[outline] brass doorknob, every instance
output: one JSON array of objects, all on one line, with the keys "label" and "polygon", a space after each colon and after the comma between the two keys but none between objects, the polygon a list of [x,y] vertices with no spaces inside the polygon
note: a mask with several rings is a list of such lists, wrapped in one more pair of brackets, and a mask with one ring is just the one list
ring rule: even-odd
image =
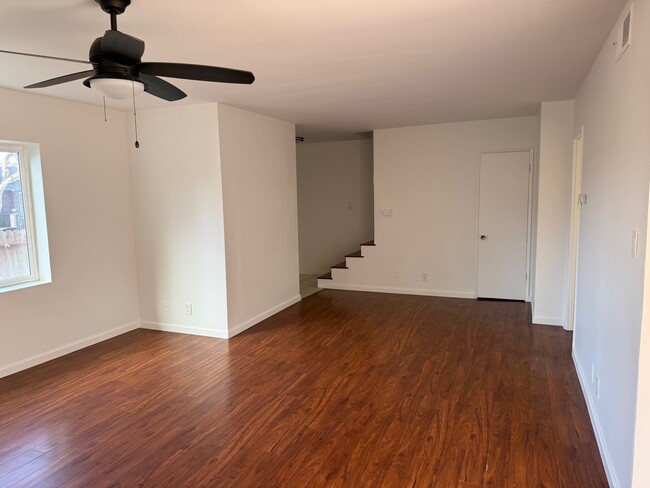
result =
[{"label": "brass doorknob", "polygon": [[481,235],[480,238],[481,240],[485,240],[487,239],[486,235]]}]

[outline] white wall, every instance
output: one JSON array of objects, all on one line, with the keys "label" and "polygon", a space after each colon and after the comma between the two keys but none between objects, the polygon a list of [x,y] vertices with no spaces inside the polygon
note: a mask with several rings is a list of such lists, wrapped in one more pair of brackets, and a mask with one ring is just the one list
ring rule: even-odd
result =
[{"label": "white wall", "polygon": [[104,122],[103,111],[97,107],[20,92],[0,89],[0,105],[4,114],[0,121],[0,139],[40,143],[53,283],[0,294],[0,377],[137,327],[138,311],[132,205],[126,133],[126,118],[124,113],[109,111],[108,122]]},{"label": "white wall", "polygon": [[[639,347],[641,335],[648,208],[648,184],[650,180],[650,116],[650,56],[650,1],[638,0],[634,2],[632,45],[617,63],[614,32],[608,39],[579,91],[575,102],[574,135],[584,126],[584,146],[582,191],[588,195],[588,202],[581,212],[580,239],[578,261],[576,322],[574,337],[574,354],[612,485],[631,487],[636,410],[641,416],[649,413],[637,409],[637,384],[639,380]],[[635,227],[642,235],[639,258],[635,260],[631,255],[632,231]],[[594,384],[590,381],[592,363],[600,380],[600,398],[596,397]],[[645,458],[635,455],[637,467],[648,462],[647,450]],[[635,486],[650,486],[650,480],[646,479]]]},{"label": "white wall", "polygon": [[300,249],[300,273],[316,275],[328,272],[331,266],[343,260],[345,255],[358,250],[361,243],[374,239],[373,204],[373,140],[356,140],[327,143],[303,143],[297,145],[299,241]]},{"label": "white wall", "polygon": [[[334,281],[330,283],[321,280],[322,285],[329,287],[447,296],[476,297],[477,259],[477,205],[480,152],[495,149],[536,148],[538,137],[538,117],[511,118],[380,130],[374,132],[375,243],[377,248],[364,248],[365,259],[348,260],[350,270],[333,270]],[[380,218],[378,209],[394,209],[394,218]],[[430,274],[427,282],[421,280],[421,272]]]},{"label": "white wall", "polygon": [[[296,187],[295,131],[292,124],[222,105],[208,104],[141,111],[138,116],[141,149],[132,149],[137,251],[141,316],[144,326],[164,330],[227,338],[255,324],[299,299]],[[183,307],[191,302],[193,314],[187,316]],[[169,312],[163,310],[163,302],[168,302]]]},{"label": "white wall", "polygon": [[[633,487],[640,488],[650,486],[650,448],[650,246],[646,246],[645,255],[645,268],[642,327],[640,343],[640,349],[636,414],[633,474]],[[650,201],[649,203],[649,220],[650,218]]]},{"label": "white wall", "polygon": [[298,240],[295,128],[292,124],[219,104],[219,130],[225,225],[229,336],[238,333],[280,310],[300,300],[299,291]]},{"label": "white wall", "polygon": [[[228,337],[223,207],[222,203],[217,104],[170,107],[138,112],[140,149],[133,148],[133,134],[128,138],[131,146],[141,318],[144,326],[156,329],[221,337]],[[185,315],[185,303],[192,303],[192,315]],[[169,304],[169,312],[163,312],[163,301]]]},{"label": "white wall", "polygon": [[565,311],[569,232],[570,225],[573,131],[573,101],[542,102],[540,114],[540,147],[538,167],[536,249],[533,322],[538,324],[557,325],[565,325]]}]

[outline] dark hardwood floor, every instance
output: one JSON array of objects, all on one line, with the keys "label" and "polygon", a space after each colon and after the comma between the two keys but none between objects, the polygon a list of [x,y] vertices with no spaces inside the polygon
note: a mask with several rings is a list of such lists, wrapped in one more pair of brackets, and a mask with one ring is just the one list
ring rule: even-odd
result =
[{"label": "dark hardwood floor", "polygon": [[528,304],[464,300],[324,290],[229,341],[142,330],[135,331],[18,374],[0,380],[0,486],[29,487],[320,487],[559,487],[582,488],[608,486],[570,354],[571,335],[559,328],[530,325]]}]

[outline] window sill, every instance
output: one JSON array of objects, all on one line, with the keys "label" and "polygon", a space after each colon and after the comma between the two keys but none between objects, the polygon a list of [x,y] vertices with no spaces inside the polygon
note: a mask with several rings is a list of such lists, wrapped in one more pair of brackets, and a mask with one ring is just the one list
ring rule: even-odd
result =
[{"label": "window sill", "polygon": [[31,281],[0,287],[0,294],[13,291],[19,290],[36,286],[48,284],[52,282],[51,279],[41,279],[37,280]]}]

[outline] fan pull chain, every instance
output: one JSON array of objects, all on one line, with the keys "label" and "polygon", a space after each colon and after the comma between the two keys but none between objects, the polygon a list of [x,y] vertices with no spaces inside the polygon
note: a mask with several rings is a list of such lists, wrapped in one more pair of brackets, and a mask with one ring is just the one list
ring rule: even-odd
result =
[{"label": "fan pull chain", "polygon": [[106,98],[104,95],[103,100],[103,104],[104,114],[105,122],[107,122],[107,115],[106,102]]},{"label": "fan pull chain", "polygon": [[132,79],[132,83],[133,105],[134,121],[135,131],[135,147],[137,150],[140,146],[138,139],[137,115],[136,108],[135,93],[134,82]]}]

